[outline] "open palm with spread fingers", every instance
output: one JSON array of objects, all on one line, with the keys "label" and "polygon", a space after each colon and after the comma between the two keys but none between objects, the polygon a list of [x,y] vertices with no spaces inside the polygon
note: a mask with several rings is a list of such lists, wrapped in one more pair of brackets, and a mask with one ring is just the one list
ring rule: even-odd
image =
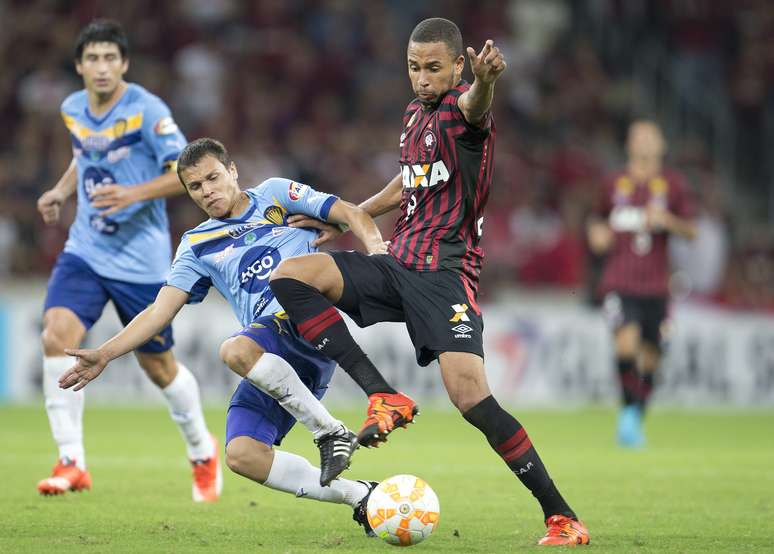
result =
[{"label": "open palm with spread fingers", "polygon": [[499,48],[495,47],[492,40],[487,40],[484,45],[480,53],[476,54],[475,50],[471,47],[467,47],[467,54],[468,54],[472,72],[476,79],[480,80],[484,83],[493,83],[500,76],[507,66],[507,65]]},{"label": "open palm with spread fingers", "polygon": [[66,354],[77,357],[75,365],[65,372],[59,379],[59,387],[65,389],[73,387],[73,391],[77,391],[83,388],[90,382],[100,375],[107,365],[109,360],[99,349],[65,349]]}]

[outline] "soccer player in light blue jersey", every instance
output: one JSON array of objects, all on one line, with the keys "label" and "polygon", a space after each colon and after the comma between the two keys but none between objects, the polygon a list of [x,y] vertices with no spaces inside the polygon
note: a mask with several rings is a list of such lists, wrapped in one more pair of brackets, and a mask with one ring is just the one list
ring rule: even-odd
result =
[{"label": "soccer player in light blue jersey", "polygon": [[[126,34],[116,22],[97,19],[82,30],[76,45],[75,66],[86,87],[65,99],[60,110],[73,144],[73,161],[54,188],[41,195],[37,206],[47,224],[57,223],[61,206],[73,193],[77,193],[77,211],[63,252],[58,258],[47,287],[42,338],[44,354],[43,390],[52,433],[60,452],[53,474],[37,485],[43,495],[91,488],[91,477],[86,468],[82,426],[83,392],[62,391],[56,384],[59,377],[71,364],[64,349],[78,347],[108,301],[112,301],[124,325],[153,301],[167,274],[171,257],[171,245],[164,197],[182,192],[174,170],[177,159],[186,142],[164,102],[140,86],[123,80],[129,64]],[[192,373],[172,356],[172,330],[168,325],[136,349],[137,361],[166,398],[173,421],[180,427],[193,468],[193,497],[195,501],[216,501],[222,484],[217,445],[207,429],[201,407],[199,387]]]},{"label": "soccer player in light blue jersey", "polygon": [[[219,352],[227,366],[244,378],[231,399],[227,417],[226,462],[233,471],[273,489],[323,501],[348,504],[355,509],[354,519],[370,532],[364,510],[368,495],[376,483],[335,478],[347,465],[357,445],[357,437],[327,412],[320,402],[336,364],[319,352],[319,347],[306,342],[285,315],[269,288],[269,274],[282,259],[316,251],[317,231],[287,227],[287,216],[294,213],[335,224],[346,224],[371,253],[386,253],[386,246],[373,220],[361,208],[296,182],[274,177],[251,189],[240,191],[236,167],[221,142],[201,138],[186,146],[179,158],[178,175],[193,201],[211,217],[183,236],[166,282],[154,302],[120,332],[97,349],[65,351],[79,359],[60,379],[60,386],[79,390],[99,375],[110,361],[132,350],[166,327],[185,304],[199,303],[213,286],[227,299],[244,328],[225,341]],[[298,419],[313,433],[320,449],[321,469],[317,469],[301,456],[274,449]]]}]

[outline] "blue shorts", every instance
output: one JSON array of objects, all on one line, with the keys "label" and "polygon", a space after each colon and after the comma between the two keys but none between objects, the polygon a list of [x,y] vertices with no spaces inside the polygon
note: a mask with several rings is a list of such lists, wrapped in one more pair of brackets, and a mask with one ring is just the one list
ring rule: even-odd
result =
[{"label": "blue shorts", "polygon": [[[298,334],[295,328],[286,318],[274,315],[257,318],[250,326],[244,328],[233,336],[242,335],[251,339],[267,352],[282,357],[296,370],[301,380],[319,400],[323,397],[336,365],[333,361],[322,355],[302,338]],[[256,387],[248,379],[243,379],[232,396],[228,410],[226,428],[226,445],[237,436],[247,436],[268,445],[279,445],[296,421],[277,401]]]},{"label": "blue shorts", "polygon": [[[100,317],[107,302],[112,301],[123,325],[127,325],[131,320],[153,302],[164,283],[139,284],[109,279],[100,276],[81,258],[73,254],[63,252],[59,255],[48,284],[47,295],[45,300],[44,311],[54,307],[66,307],[75,313],[88,331]],[[174,344],[171,326],[167,326],[158,335],[137,349],[141,352],[152,353],[160,353],[169,350]]]}]

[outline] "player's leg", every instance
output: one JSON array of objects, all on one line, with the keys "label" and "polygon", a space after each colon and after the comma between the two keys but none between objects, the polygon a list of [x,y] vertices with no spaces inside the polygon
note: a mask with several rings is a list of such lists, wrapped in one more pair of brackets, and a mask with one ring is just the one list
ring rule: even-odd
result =
[{"label": "player's leg", "polygon": [[58,461],[50,477],[39,482],[38,489],[42,494],[58,494],[71,490],[82,490],[91,488],[91,477],[87,471],[83,438],[83,422],[84,392],[59,389],[58,379],[73,363],[73,359],[65,355],[64,348],[79,348],[87,331],[100,316],[107,299],[98,277],[83,260],[70,254],[62,253],[59,257],[49,281],[44,310],[43,327],[41,338],[43,350],[43,388],[46,409],[53,437],[58,447]]},{"label": "player's leg", "polygon": [[644,437],[642,433],[642,416],[640,402],[642,390],[642,380],[639,367],[639,363],[642,341],[641,336],[642,332],[640,324],[636,321],[629,321],[617,329],[614,336],[614,342],[619,384],[621,389],[622,408],[619,414],[617,428],[617,439],[622,446],[636,448],[644,445]]},{"label": "player's leg", "polygon": [[640,387],[638,402],[641,414],[644,415],[653,390],[655,377],[661,362],[663,346],[668,340],[670,326],[668,318],[667,299],[662,297],[642,299],[642,335],[639,355]]},{"label": "player's leg", "polygon": [[[220,351],[221,358],[227,366],[272,398],[295,420],[300,421],[313,435],[320,451],[321,485],[327,485],[349,466],[350,460],[357,447],[356,437],[341,421],[333,417],[299,376],[298,370],[306,369],[305,373],[310,382],[319,379],[321,371],[325,373],[326,385],[335,365],[315,351],[305,358],[303,352],[304,346],[294,333],[288,321],[272,316],[258,319],[222,344]],[[321,362],[318,367],[314,358],[320,358]],[[287,344],[296,340],[299,345]]]},{"label": "player's leg", "polygon": [[302,457],[289,452],[273,449],[271,445],[279,445],[294,423],[294,419],[273,399],[263,392],[256,389],[246,381],[242,381],[232,398],[227,417],[227,433],[226,462],[230,469],[236,473],[272,489],[291,494],[297,497],[349,505],[354,509],[353,519],[363,526],[367,534],[371,531],[365,516],[365,504],[370,493],[377,483],[372,481],[356,481],[340,478],[333,480],[329,486],[321,486],[320,481],[321,471]]},{"label": "player's leg", "polygon": [[643,340],[641,347],[640,361],[641,377],[641,387],[640,394],[638,399],[641,412],[644,416],[646,410],[653,391],[655,376],[660,366],[661,358],[661,348],[649,341]]},{"label": "player's leg", "polygon": [[[390,386],[354,340],[334,304],[353,317],[359,325],[366,326],[379,321],[402,321],[400,306],[377,306],[379,297],[389,288],[384,270],[373,264],[382,256],[367,257],[357,253],[336,252],[334,257],[327,254],[312,254],[283,260],[272,273],[270,284],[276,297],[297,327],[301,335],[327,357],[337,362],[369,397],[368,416],[359,435],[361,444],[368,446],[374,444],[370,437],[376,436],[382,439],[397,426],[410,422],[418,411],[416,404],[408,397],[396,391]],[[371,318],[362,311],[367,303],[363,296],[371,292]]]},{"label": "player's leg", "polygon": [[[541,505],[549,531],[540,544],[584,544],[588,542],[588,533],[557,489],[525,430],[513,416],[501,407],[492,395],[487,383],[482,357],[466,352],[445,352],[438,357],[444,384],[450,399],[467,421],[481,431],[494,451],[501,457],[508,467],[532,493]],[[557,543],[556,528],[564,534],[563,541]]]},{"label": "player's leg", "polygon": [[621,409],[618,416],[617,429],[618,442],[625,447],[641,447],[644,442],[641,429],[641,414],[639,402],[642,387],[639,366],[639,359],[642,341],[641,308],[639,300],[635,297],[610,293],[605,297],[603,309],[614,334],[614,347],[618,382],[621,393]]},{"label": "player's leg", "polygon": [[353,339],[340,315],[334,306],[342,296],[345,284],[341,271],[330,255],[317,253],[283,260],[272,273],[270,280],[272,291],[306,340],[317,347],[327,357],[337,361],[367,395],[375,393],[395,393]]}]

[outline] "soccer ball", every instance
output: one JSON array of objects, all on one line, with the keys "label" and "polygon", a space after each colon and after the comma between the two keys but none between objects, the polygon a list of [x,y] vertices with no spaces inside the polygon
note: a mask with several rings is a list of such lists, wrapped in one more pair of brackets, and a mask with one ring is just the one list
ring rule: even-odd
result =
[{"label": "soccer ball", "polygon": [[367,505],[367,517],[370,525],[376,534],[389,544],[401,546],[409,546],[420,543],[430,535],[438,525],[440,513],[438,497],[428,484],[422,479],[412,475],[397,475],[384,480],[371,492]]}]

